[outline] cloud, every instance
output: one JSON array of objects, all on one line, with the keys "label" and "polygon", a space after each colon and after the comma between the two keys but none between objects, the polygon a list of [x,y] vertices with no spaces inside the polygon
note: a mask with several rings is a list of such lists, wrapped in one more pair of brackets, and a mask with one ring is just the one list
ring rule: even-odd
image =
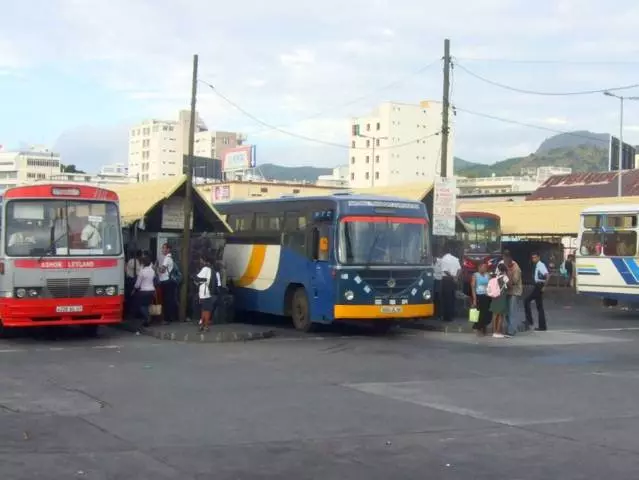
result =
[{"label": "cloud", "polygon": [[292,53],[282,54],[279,56],[281,64],[287,67],[294,67],[302,65],[306,65],[314,63],[315,59],[313,52],[305,49],[295,49]]},{"label": "cloud", "polygon": [[569,121],[563,118],[553,117],[548,117],[544,119],[543,118],[543,123],[550,125],[568,125]]}]

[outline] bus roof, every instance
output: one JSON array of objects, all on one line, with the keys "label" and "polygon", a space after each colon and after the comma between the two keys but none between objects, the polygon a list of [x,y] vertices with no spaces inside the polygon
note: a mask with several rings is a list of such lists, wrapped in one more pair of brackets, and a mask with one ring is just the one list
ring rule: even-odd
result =
[{"label": "bus roof", "polygon": [[234,200],[226,202],[215,203],[216,207],[222,209],[226,206],[245,204],[273,203],[285,203],[293,201],[305,201],[332,200],[337,202],[353,200],[366,201],[394,202],[409,203],[423,203],[412,199],[408,199],[400,197],[377,195],[373,195],[345,192],[337,192],[333,194],[323,195],[307,196],[289,195],[278,198],[266,198],[252,199]]},{"label": "bus roof", "polygon": [[612,204],[610,205],[599,205],[586,208],[582,211],[582,214],[603,213],[639,213],[639,204],[635,204],[617,205]]},{"label": "bus roof", "polygon": [[18,198],[56,198],[111,201],[118,201],[118,195],[113,191],[106,189],[87,185],[69,184],[61,182],[53,183],[39,183],[35,185],[29,185],[12,187],[8,188],[2,192],[2,197],[7,199]]}]

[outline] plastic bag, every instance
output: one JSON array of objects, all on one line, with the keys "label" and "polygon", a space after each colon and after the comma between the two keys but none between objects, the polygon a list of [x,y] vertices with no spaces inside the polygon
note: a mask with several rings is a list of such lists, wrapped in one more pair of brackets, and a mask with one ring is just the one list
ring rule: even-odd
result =
[{"label": "plastic bag", "polygon": [[477,323],[479,319],[479,310],[476,308],[470,308],[469,311],[469,322],[473,323]]}]

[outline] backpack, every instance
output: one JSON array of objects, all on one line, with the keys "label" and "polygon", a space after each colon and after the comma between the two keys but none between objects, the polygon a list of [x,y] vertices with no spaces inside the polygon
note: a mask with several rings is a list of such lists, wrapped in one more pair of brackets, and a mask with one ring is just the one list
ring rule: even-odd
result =
[{"label": "backpack", "polygon": [[218,295],[219,293],[219,288],[217,284],[217,274],[216,276],[217,271],[212,267],[210,267],[211,271],[211,274],[209,278],[208,285],[209,295],[213,296],[214,295]]},{"label": "backpack", "polygon": [[171,281],[177,284],[178,285],[182,283],[183,277],[178,265],[174,260],[173,265],[173,267],[169,273],[169,281]]},{"label": "backpack", "polygon": [[501,290],[502,290],[499,284],[499,279],[498,277],[494,277],[489,280],[487,287],[487,295],[492,298],[498,298],[501,294]]}]

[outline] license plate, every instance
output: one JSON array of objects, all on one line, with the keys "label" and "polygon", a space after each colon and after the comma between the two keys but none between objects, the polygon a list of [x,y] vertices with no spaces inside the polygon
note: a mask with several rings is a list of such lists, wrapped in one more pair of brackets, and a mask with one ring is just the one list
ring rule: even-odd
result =
[{"label": "license plate", "polygon": [[381,313],[391,314],[395,314],[403,312],[402,311],[402,307],[400,306],[382,306],[381,309]]},{"label": "license plate", "polygon": [[75,313],[82,312],[83,310],[83,306],[57,306],[56,308],[56,312],[59,313]]}]

